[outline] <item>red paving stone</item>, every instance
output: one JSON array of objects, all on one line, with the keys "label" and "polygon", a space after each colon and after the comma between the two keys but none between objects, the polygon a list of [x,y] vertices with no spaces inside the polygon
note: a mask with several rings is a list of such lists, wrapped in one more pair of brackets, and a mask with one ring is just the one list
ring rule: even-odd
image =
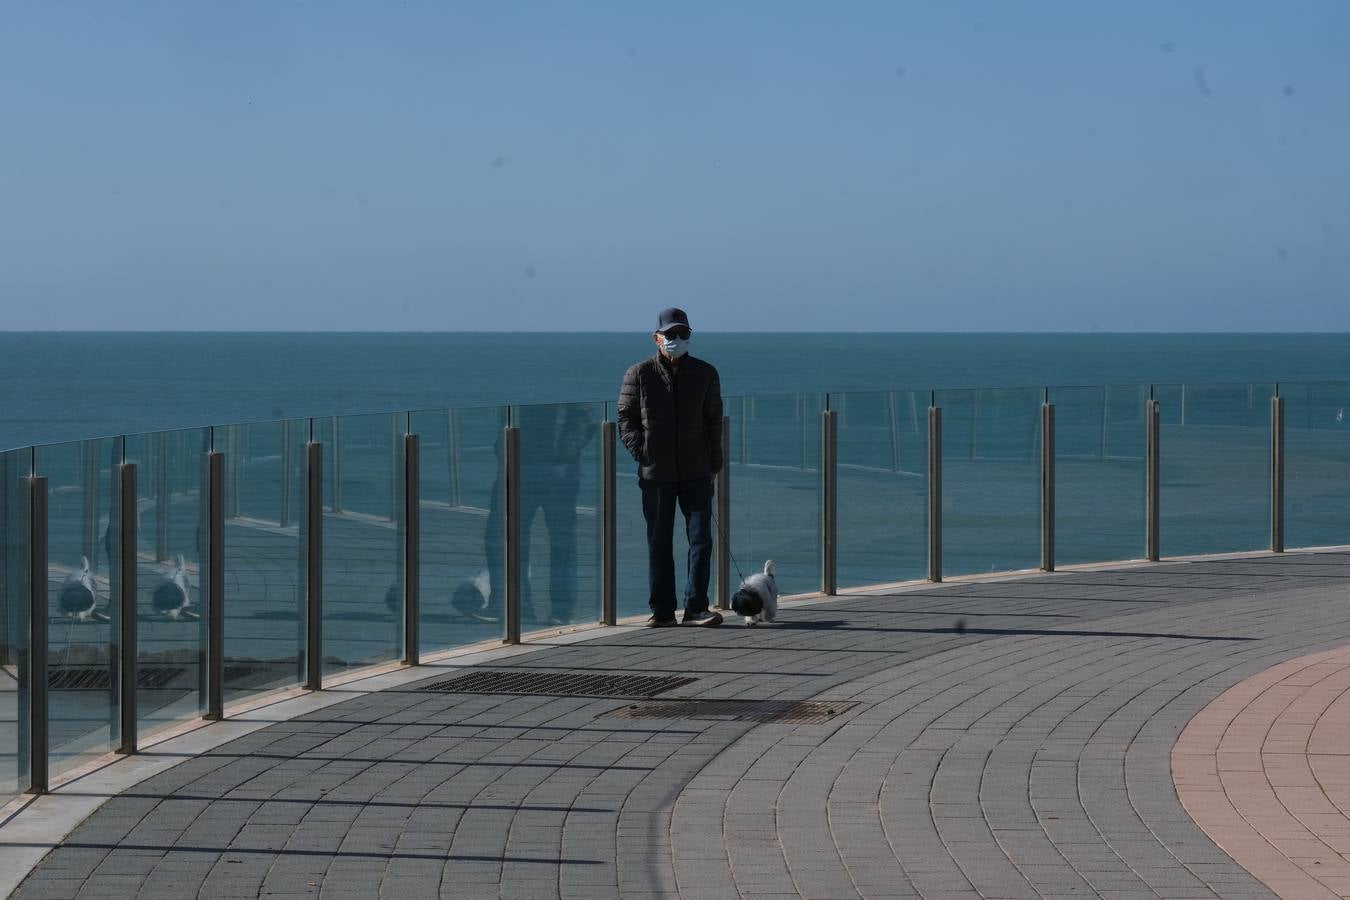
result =
[{"label": "red paving stone", "polygon": [[1266,670],[1232,687],[1199,712],[1185,728],[1172,751],[1172,769],[1178,795],[1185,809],[1216,844],[1282,897],[1308,898],[1350,897],[1350,650],[1350,646],[1296,658]]}]

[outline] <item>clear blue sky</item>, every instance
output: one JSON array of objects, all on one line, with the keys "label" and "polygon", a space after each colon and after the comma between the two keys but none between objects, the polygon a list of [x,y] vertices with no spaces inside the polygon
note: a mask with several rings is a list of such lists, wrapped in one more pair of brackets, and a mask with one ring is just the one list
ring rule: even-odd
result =
[{"label": "clear blue sky", "polygon": [[685,305],[699,328],[735,330],[1350,330],[1350,2],[934,2],[756,3],[262,2],[54,3],[13,0],[0,17],[0,328],[15,329],[644,330],[661,305]]}]

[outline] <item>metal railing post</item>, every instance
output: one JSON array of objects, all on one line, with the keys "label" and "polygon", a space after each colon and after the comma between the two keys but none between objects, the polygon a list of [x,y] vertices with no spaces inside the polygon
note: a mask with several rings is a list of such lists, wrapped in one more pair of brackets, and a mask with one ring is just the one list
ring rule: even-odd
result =
[{"label": "metal railing post", "polygon": [[[118,704],[120,720],[118,753],[129,754],[137,752],[138,637],[137,632],[137,560],[138,540],[137,515],[137,469],[135,463],[122,463],[119,467],[119,551],[120,588],[118,607],[117,647],[114,653],[118,669]],[[160,453],[158,463],[159,471],[165,469],[165,454]],[[157,542],[159,529],[157,520]]]},{"label": "metal railing post", "polygon": [[403,440],[403,486],[404,500],[403,507],[404,529],[403,561],[404,613],[403,629],[404,635],[404,665],[420,666],[420,440],[417,434],[405,434]]},{"label": "metal railing post", "polygon": [[617,505],[616,456],[616,423],[612,421],[601,421],[600,430],[601,549],[601,624],[611,626],[617,624]]},{"label": "metal railing post", "polygon": [[928,581],[942,582],[942,409],[931,405],[928,414]]},{"label": "metal railing post", "polygon": [[520,513],[520,435],[519,426],[507,425],[504,433],[505,501],[504,527],[506,579],[505,628],[503,644],[519,644],[521,631],[521,609],[522,591]]},{"label": "metal railing post", "polygon": [[716,536],[715,573],[715,601],[717,609],[729,609],[731,596],[731,556],[730,552],[731,512],[730,508],[731,490],[729,442],[730,438],[730,416],[723,416],[721,425],[723,453],[723,467],[715,476],[715,509],[718,527]]},{"label": "metal railing post", "polygon": [[834,596],[837,590],[837,412],[827,409],[822,414],[821,485],[821,593]]},{"label": "metal railing post", "polygon": [[1157,562],[1160,558],[1160,405],[1158,400],[1148,399],[1146,406],[1146,560]]},{"label": "metal railing post", "polygon": [[224,458],[221,452],[210,452],[207,459],[208,478],[207,487],[207,573],[206,712],[204,718],[212,720],[223,719],[224,637]]},{"label": "metal railing post", "polygon": [[307,538],[305,551],[306,573],[306,688],[317,691],[322,689],[323,654],[323,543],[322,539],[323,521],[323,459],[321,442],[309,441],[306,446],[307,507],[306,514]]},{"label": "metal railing post", "polygon": [[1055,565],[1055,409],[1053,403],[1045,402],[1041,408],[1041,569],[1047,572],[1054,571]]},{"label": "metal railing post", "polygon": [[1283,552],[1285,547],[1285,402],[1283,397],[1275,396],[1271,402],[1271,550],[1275,552]]},{"label": "metal railing post", "polygon": [[27,681],[28,685],[29,786],[28,793],[41,795],[49,792],[48,746],[49,742],[48,715],[48,484],[45,476],[31,476],[26,479],[28,486],[28,606],[29,620]]}]

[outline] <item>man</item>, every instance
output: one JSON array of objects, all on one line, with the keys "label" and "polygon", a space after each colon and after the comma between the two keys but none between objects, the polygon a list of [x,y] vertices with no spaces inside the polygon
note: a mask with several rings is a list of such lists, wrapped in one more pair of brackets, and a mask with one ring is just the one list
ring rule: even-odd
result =
[{"label": "man", "polygon": [[723,466],[722,424],[723,410],[718,372],[711,364],[687,354],[692,334],[686,313],[676,307],[660,311],[653,338],[658,354],[631,367],[625,374],[618,403],[618,423],[621,440],[638,464],[649,555],[649,627],[675,626],[676,594],[673,542],[674,515],[677,502],[684,517],[688,541],[688,567],[682,624],[720,626],[723,617],[709,610],[708,587],[711,563],[713,478]]}]

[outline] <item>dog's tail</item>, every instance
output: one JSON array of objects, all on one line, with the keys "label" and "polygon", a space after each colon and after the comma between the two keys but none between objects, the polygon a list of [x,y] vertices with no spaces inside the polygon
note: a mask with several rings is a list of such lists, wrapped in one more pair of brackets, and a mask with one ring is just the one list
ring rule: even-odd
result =
[{"label": "dog's tail", "polygon": [[764,565],[763,574],[770,577],[775,577],[775,564],[773,560],[767,560]]}]

